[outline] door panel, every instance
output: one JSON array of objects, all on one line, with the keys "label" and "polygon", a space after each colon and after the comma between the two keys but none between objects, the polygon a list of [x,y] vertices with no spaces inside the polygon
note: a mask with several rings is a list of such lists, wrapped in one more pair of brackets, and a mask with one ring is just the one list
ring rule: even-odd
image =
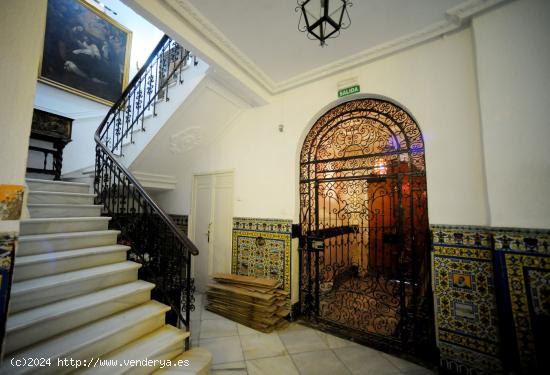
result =
[{"label": "door panel", "polygon": [[191,218],[194,241],[200,252],[195,262],[194,272],[196,289],[200,292],[205,291],[213,273],[225,273],[231,271],[231,246],[233,203],[233,173],[221,173],[194,176],[193,203]]},{"label": "door panel", "polygon": [[196,289],[200,292],[204,292],[209,281],[210,245],[208,232],[211,221],[212,199],[213,188],[211,176],[195,176],[195,183],[194,231],[194,241],[199,250],[199,254],[196,258],[195,265],[195,281]]},{"label": "door panel", "polygon": [[231,254],[232,246],[231,242],[232,232],[233,185],[233,174],[223,175],[217,175],[215,179],[213,219],[213,224],[212,233],[214,253],[213,268],[214,273],[231,273]]}]

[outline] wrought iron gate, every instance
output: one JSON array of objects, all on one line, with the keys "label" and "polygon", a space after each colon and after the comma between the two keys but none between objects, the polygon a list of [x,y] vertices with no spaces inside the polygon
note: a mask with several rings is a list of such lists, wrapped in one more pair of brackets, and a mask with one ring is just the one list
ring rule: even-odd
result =
[{"label": "wrought iron gate", "polygon": [[[302,236],[300,292],[302,312],[315,324],[334,327],[356,338],[379,345],[398,347],[401,351],[413,340],[426,336],[425,329],[432,326],[430,307],[427,198],[423,139],[418,126],[407,112],[386,100],[374,99],[360,99],[344,103],[328,111],[314,125],[307,136],[302,149],[300,169],[300,189]],[[427,317],[424,329],[420,323],[419,316]]]}]

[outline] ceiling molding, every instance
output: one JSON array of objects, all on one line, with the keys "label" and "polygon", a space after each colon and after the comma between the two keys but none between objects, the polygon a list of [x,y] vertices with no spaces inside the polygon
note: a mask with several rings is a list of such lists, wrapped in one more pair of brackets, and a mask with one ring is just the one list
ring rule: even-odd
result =
[{"label": "ceiling molding", "polygon": [[223,81],[221,82],[218,80],[219,76],[209,69],[206,74],[205,87],[209,89],[217,94],[238,108],[249,108],[252,106],[247,102],[242,97],[235,94]]},{"label": "ceiling molding", "polygon": [[292,89],[330,75],[364,64],[413,46],[453,31],[459,27],[447,21],[441,21],[441,22],[419,31],[369,49],[310,71],[293,77],[287,80],[279,82],[276,86],[276,93]]},{"label": "ceiling molding", "polygon": [[204,37],[206,42],[217,47],[221,53],[236,64],[242,72],[259,84],[271,94],[277,94],[354,67],[359,66],[444,35],[460,29],[469,23],[472,17],[485,11],[513,0],[467,0],[455,7],[448,9],[445,13],[445,19],[425,28],[345,58],[326,65],[292,77],[283,81],[275,82],[257,65],[207,19],[187,0],[163,0],[187,22],[197,29]]},{"label": "ceiling molding", "polygon": [[218,29],[206,18],[187,0],[163,0],[178,13],[183,19],[190,24],[203,35],[205,39],[217,47],[225,55],[239,66],[243,72],[247,73],[259,84],[269,91],[269,88],[275,86],[275,83],[253,62],[241,51]]},{"label": "ceiling molding", "polygon": [[468,0],[454,7],[447,10],[446,15],[447,19],[451,21],[458,25],[464,24],[470,21],[472,17],[476,15],[484,12],[496,6],[502,5],[503,4],[514,0]]}]

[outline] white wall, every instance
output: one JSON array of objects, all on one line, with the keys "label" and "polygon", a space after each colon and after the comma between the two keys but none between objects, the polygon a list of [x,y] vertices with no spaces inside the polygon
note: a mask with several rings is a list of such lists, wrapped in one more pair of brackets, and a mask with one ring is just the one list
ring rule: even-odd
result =
[{"label": "white wall", "polygon": [[[235,170],[235,216],[278,218],[289,218],[298,223],[298,164],[300,147],[310,124],[321,114],[323,109],[335,101],[338,81],[357,76],[363,92],[378,94],[392,99],[406,107],[417,120],[426,142],[429,215],[431,223],[483,225],[487,224],[488,218],[482,163],[478,104],[471,30],[468,29],[452,35],[391,56],[352,70],[293,90],[272,98],[271,104],[246,110],[238,117],[218,141],[189,155],[172,161],[178,172],[178,182],[176,191],[159,194],[160,203],[166,208],[181,207],[181,213],[188,213],[192,173],[201,172]],[[280,133],[277,126],[284,123],[284,132]]]},{"label": "white wall", "polygon": [[[45,111],[54,113],[74,119],[72,137],[72,142],[67,145],[64,151],[62,173],[66,174],[93,165],[95,156],[95,150],[94,133],[110,108],[105,105],[39,82],[36,93],[35,107]],[[137,72],[137,65],[142,66],[145,62],[156,45],[164,34],[159,30],[118,0],[101,0],[105,5],[117,13],[116,15],[110,12],[105,13],[132,32],[132,45],[130,59],[130,68],[129,81]],[[91,5],[97,7],[97,3],[90,0]]]},{"label": "white wall", "polygon": [[[95,158],[95,152],[94,133],[110,108],[102,104],[39,82],[36,88],[36,94],[34,106],[39,109],[74,119],[72,130],[72,141],[65,147],[63,157],[63,168],[62,173],[67,173],[92,165]],[[32,160],[33,154],[29,153],[29,162]]]},{"label": "white wall", "polygon": [[14,184],[23,185],[26,166],[28,145],[33,111],[33,104],[39,60],[42,48],[45,25],[46,5],[46,0],[27,1],[13,0],[9,0],[1,2],[0,15],[0,45],[2,52],[0,56],[0,80],[2,89],[0,92],[0,184]]},{"label": "white wall", "polygon": [[[172,213],[189,213],[193,173],[234,170],[234,216],[292,219],[295,223],[299,222],[298,173],[299,155],[303,141],[311,125],[324,111],[336,103],[337,82],[357,76],[363,92],[386,96],[403,105],[416,119],[424,135],[426,152],[429,214],[430,223],[481,225],[488,225],[487,196],[484,181],[479,115],[474,58],[471,30],[467,30],[436,40],[358,68],[293,90],[272,98],[270,105],[246,109],[228,126],[220,138],[206,147],[198,148],[184,155],[174,155],[170,164],[177,176],[176,190],[156,195],[160,205]],[[292,301],[298,300],[298,258],[297,245],[294,241],[292,251]],[[153,170],[155,158],[147,162]],[[285,125],[282,134],[278,129],[279,124]]]},{"label": "white wall", "polygon": [[523,0],[514,2],[474,19],[473,24],[475,39],[484,148],[490,209],[490,225],[497,226],[550,228],[550,199],[548,195],[550,184],[550,118],[547,113],[550,103],[550,0]]}]

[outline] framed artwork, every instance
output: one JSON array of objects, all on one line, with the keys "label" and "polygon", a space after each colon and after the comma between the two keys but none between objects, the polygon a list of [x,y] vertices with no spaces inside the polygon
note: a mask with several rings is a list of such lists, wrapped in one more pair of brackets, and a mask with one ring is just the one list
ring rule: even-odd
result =
[{"label": "framed artwork", "polygon": [[39,73],[39,80],[43,82],[107,105],[112,105],[120,96],[128,82],[128,71],[131,45],[132,33],[121,25],[83,0],[48,0],[46,26],[43,55],[41,61]]}]

